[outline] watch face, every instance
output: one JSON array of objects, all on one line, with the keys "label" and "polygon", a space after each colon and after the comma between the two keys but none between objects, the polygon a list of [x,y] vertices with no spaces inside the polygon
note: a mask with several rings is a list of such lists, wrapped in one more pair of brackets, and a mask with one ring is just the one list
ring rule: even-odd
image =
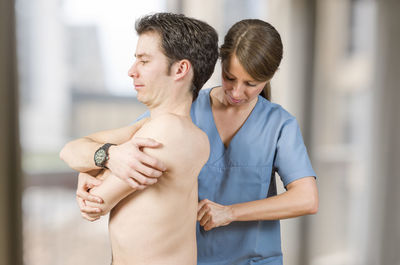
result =
[{"label": "watch face", "polygon": [[95,161],[99,164],[100,164],[105,160],[106,154],[105,150],[101,149],[97,151],[95,155]]}]

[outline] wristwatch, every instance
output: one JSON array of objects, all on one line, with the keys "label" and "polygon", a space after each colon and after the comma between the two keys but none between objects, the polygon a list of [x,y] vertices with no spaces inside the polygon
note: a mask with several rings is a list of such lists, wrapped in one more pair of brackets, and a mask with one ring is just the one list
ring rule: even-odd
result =
[{"label": "wristwatch", "polygon": [[108,168],[105,165],[109,158],[108,154],[108,150],[110,147],[111,146],[116,144],[106,143],[97,150],[94,154],[94,161],[96,166],[104,168]]}]

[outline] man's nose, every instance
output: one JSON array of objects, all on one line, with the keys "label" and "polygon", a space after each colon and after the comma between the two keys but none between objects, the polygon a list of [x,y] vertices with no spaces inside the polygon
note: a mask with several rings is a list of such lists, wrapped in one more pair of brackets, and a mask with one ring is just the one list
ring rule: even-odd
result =
[{"label": "man's nose", "polygon": [[137,78],[138,76],[138,74],[136,66],[136,61],[135,64],[134,62],[128,71],[128,76],[132,78]]}]

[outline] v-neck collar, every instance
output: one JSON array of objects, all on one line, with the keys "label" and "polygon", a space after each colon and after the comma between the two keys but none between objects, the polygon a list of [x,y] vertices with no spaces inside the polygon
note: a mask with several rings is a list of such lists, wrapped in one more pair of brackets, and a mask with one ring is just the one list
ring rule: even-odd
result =
[{"label": "v-neck collar", "polygon": [[257,101],[253,108],[244,122],[237,132],[234,134],[228,146],[226,147],[222,140],[216,125],[214,117],[212,110],[211,99],[211,92],[215,87],[214,87],[209,90],[207,98],[208,107],[210,118],[213,124],[212,129],[215,130],[215,133],[217,136],[219,144],[222,145],[224,152],[231,149],[232,144],[240,133],[243,131],[245,131],[250,119],[254,116],[253,113],[259,104],[260,100],[261,99],[257,98]]}]

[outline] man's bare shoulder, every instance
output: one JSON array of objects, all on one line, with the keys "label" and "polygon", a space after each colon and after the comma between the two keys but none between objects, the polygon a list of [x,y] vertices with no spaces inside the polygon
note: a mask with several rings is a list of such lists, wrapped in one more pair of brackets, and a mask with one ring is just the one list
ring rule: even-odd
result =
[{"label": "man's bare shoulder", "polygon": [[196,158],[204,164],[207,160],[209,155],[209,143],[207,135],[196,126],[192,122],[190,118],[171,114],[165,114],[152,118],[148,119],[136,136],[141,137],[146,137],[151,138],[161,143],[164,147],[150,150],[148,147],[145,151],[156,157],[159,156],[170,158],[174,157],[179,160],[185,160],[191,158],[191,156],[196,156]]}]

